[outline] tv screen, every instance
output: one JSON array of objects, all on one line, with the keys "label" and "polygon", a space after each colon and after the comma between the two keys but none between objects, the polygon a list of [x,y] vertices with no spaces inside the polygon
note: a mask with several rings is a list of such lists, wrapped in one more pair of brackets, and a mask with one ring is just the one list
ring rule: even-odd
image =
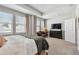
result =
[{"label": "tv screen", "polygon": [[61,29],[61,24],[52,24],[51,27],[53,29]]}]

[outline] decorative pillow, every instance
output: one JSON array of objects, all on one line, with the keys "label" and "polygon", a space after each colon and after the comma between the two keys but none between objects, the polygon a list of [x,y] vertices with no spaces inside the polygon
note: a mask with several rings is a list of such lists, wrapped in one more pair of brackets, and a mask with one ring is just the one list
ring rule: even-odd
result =
[{"label": "decorative pillow", "polygon": [[0,36],[0,48],[4,45],[7,40],[2,36]]}]

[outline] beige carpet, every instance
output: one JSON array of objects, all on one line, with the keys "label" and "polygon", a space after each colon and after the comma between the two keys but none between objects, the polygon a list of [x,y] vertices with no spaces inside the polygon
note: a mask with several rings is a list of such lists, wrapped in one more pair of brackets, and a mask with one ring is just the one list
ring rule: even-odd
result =
[{"label": "beige carpet", "polygon": [[51,55],[75,55],[79,54],[77,50],[77,48],[75,44],[59,39],[55,38],[46,38],[47,42],[48,40],[49,45],[49,49],[48,54]]}]

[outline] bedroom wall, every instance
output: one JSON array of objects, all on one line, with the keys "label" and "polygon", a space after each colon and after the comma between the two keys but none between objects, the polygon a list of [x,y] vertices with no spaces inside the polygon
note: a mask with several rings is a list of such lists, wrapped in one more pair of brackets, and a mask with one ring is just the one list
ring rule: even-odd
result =
[{"label": "bedroom wall", "polygon": [[75,43],[75,18],[70,18],[72,19],[68,19],[64,21],[65,27],[65,40],[69,42]]},{"label": "bedroom wall", "polygon": [[51,19],[47,20],[47,28],[50,29],[51,28],[51,24],[59,23],[63,23],[63,20],[61,19]]},{"label": "bedroom wall", "polygon": [[59,19],[53,19],[47,20],[47,26],[49,30],[51,28],[51,24],[60,23],[62,23],[62,35],[64,40],[70,42],[75,43],[75,18],[71,18],[67,19],[63,19],[65,20]]},{"label": "bedroom wall", "polygon": [[76,10],[77,22],[77,45],[78,49],[77,47],[78,51],[79,51],[79,5],[76,6]]},{"label": "bedroom wall", "polygon": [[79,24],[78,22],[77,34],[77,40],[78,52],[79,50]]},{"label": "bedroom wall", "polygon": [[62,37],[64,40],[64,30],[65,32],[64,27],[64,20],[59,18],[60,19],[51,19],[47,20],[47,27],[49,31],[51,27],[51,24],[61,23],[62,25]]}]

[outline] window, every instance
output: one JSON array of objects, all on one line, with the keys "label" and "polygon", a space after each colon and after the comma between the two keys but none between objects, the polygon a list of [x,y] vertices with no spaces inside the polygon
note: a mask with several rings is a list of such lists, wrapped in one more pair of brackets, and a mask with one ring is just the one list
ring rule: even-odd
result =
[{"label": "window", "polygon": [[36,32],[41,31],[45,30],[44,29],[44,20],[42,19],[37,19],[36,30]]},{"label": "window", "polygon": [[37,19],[36,26],[36,32],[40,31],[40,26],[41,28],[40,24],[40,20]]},{"label": "window", "polygon": [[25,25],[26,21],[25,22],[25,17],[16,15],[16,32],[25,32],[25,27],[26,29]]},{"label": "window", "polygon": [[41,20],[41,30],[44,30],[44,20]]},{"label": "window", "polygon": [[15,33],[19,33],[17,32],[22,33],[26,32],[26,28],[25,30],[26,26],[25,28],[26,21],[25,20],[25,16],[20,16],[16,14],[11,14],[7,12],[4,12],[0,11],[0,34],[6,34],[4,33],[9,34],[7,33],[12,34],[14,32]]},{"label": "window", "polygon": [[11,14],[4,12],[0,12],[0,33],[12,33],[12,24],[13,18],[12,14]]}]

